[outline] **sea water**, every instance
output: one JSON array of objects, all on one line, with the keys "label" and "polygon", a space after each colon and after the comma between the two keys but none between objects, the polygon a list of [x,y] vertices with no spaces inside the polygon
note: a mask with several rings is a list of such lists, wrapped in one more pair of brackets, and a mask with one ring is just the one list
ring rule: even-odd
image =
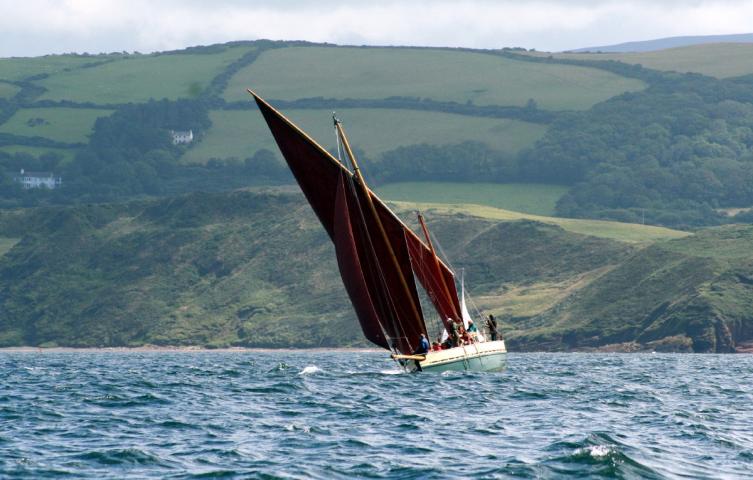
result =
[{"label": "sea water", "polygon": [[509,354],[507,371],[497,373],[404,374],[381,352],[238,351],[234,352],[5,352],[0,352],[0,478],[398,478],[562,478],[573,477],[634,478],[753,478],[753,355],[598,354]]}]

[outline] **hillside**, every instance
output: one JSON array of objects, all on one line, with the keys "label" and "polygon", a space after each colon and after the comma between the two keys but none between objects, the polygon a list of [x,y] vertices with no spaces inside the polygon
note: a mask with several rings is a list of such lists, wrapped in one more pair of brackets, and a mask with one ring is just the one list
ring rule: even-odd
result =
[{"label": "hillside", "polygon": [[[45,208],[3,212],[0,219],[0,345],[86,346],[159,344],[172,345],[295,347],[363,345],[362,338],[338,275],[331,245],[309,208],[298,194],[237,192],[226,194],[203,194],[114,205]],[[615,229],[610,238],[574,233],[593,229],[593,220],[567,230],[555,224],[560,219],[500,219],[427,210],[429,225],[456,268],[465,268],[468,286],[480,309],[499,315],[512,350],[555,350],[604,348],[629,349],[650,348],[701,351],[730,351],[752,340],[753,228],[737,226],[712,229],[690,236],[666,229],[659,238],[652,227],[625,225],[635,233],[623,240]],[[402,214],[410,221],[410,206]]]},{"label": "hillside", "polygon": [[[367,169],[370,163],[374,180],[397,181],[408,179],[405,156],[415,157],[415,148],[454,149],[453,160],[458,165],[477,162],[468,175],[508,183],[518,181],[509,168],[518,154],[541,138],[559,111],[586,109],[615,95],[647,87],[642,80],[587,66],[537,63],[489,50],[378,47],[360,48],[292,42],[234,42],[152,54],[52,55],[43,57],[0,59],[0,184],[11,186],[11,178],[19,169],[53,171],[64,176],[66,188],[52,196],[6,188],[0,194],[0,205],[12,206],[79,201],[113,201],[145,194],[167,194],[289,182],[275,145],[245,90],[250,85],[282,108],[329,149],[333,149],[330,114],[335,108],[351,134]],[[171,148],[168,143],[155,141],[155,133],[169,139],[169,130],[195,130],[196,141],[188,147]],[[447,166],[431,150],[421,153],[429,164],[428,175],[441,175]],[[109,164],[109,169],[90,168],[91,164]],[[105,142],[116,145],[102,149]]]},{"label": "hillside", "polygon": [[513,341],[521,348],[547,348],[566,349],[603,346],[612,343],[616,349],[649,348],[672,351],[693,351],[732,352],[753,340],[753,324],[751,318],[753,303],[753,257],[751,253],[753,231],[751,227],[730,226],[704,231],[696,235],[655,245],[637,253],[578,292],[576,300],[562,302],[558,307],[533,318],[510,322],[523,333]]},{"label": "hillside", "polygon": [[[337,110],[339,118],[346,123],[349,136],[368,159],[378,163],[385,153],[397,148],[421,144],[441,145],[449,139],[482,142],[492,150],[513,154],[530,145],[543,136],[546,126],[517,120],[466,116],[448,113],[410,110],[400,111],[379,108],[369,109],[349,108]],[[181,158],[182,162],[190,164],[203,164],[212,158],[244,158],[262,148],[277,152],[277,146],[263,118],[255,112],[242,111],[214,111],[210,113],[212,127],[204,139]],[[332,129],[332,109],[285,110],[286,115],[330,151],[336,151],[335,139]]]},{"label": "hillside", "polygon": [[750,60],[753,55],[753,40],[749,43],[710,43],[688,46],[682,46],[649,51],[633,51],[606,53],[610,51],[605,50],[600,53],[590,52],[555,53],[551,54],[538,52],[534,55],[545,56],[553,55],[553,58],[571,60],[592,60],[599,61],[612,60],[658,70],[673,71],[684,73],[691,72],[721,78],[729,78],[753,74],[753,64]]},{"label": "hillside", "polygon": [[[530,99],[550,110],[586,108],[623,91],[639,90],[645,86],[641,81],[590,68],[564,65],[539,65],[480,52],[438,49],[376,48],[343,48],[286,42],[237,42],[229,44],[153,54],[53,55],[44,57],[0,59],[0,96],[15,100],[24,108],[60,108],[85,106],[104,109],[130,102],[145,102],[151,99],[192,99],[218,96],[227,101],[250,103],[245,89],[252,86],[268,98],[292,101],[316,96],[341,100],[383,100],[395,97],[414,98],[462,104],[468,102],[481,106],[524,107]],[[222,104],[216,104],[211,114],[217,120],[208,135],[209,142],[192,154],[189,161],[204,163],[210,158],[249,157],[261,148],[268,148],[269,137],[263,134],[258,142],[252,140],[254,133],[240,140],[235,131],[246,123],[253,125],[259,122],[252,113],[229,121]],[[395,146],[419,143],[456,143],[477,138],[466,134],[476,125],[456,126],[464,120],[447,115],[415,120],[410,129],[394,129],[392,142]],[[10,129],[5,130],[24,139],[37,136],[73,143],[81,142],[80,135],[62,139],[49,136],[45,129]],[[481,139],[495,149],[501,142],[495,134],[500,128],[492,124],[481,128]],[[319,120],[307,124],[326,129],[333,106],[324,103]],[[69,122],[86,135],[92,133],[93,122],[86,118],[72,118]],[[356,111],[353,115],[344,114],[355,125],[373,125],[375,120]],[[237,147],[231,152],[210,139],[232,137]],[[424,128],[433,128],[436,123],[447,125],[440,141],[435,133],[423,134]],[[23,124],[28,114],[21,112],[8,117],[12,125]],[[522,135],[522,146],[530,145],[539,135],[535,133]],[[54,112],[40,112],[39,118],[55,125]],[[382,115],[387,118],[401,118],[402,112],[387,108]]]},{"label": "hillside", "polygon": [[[652,224],[682,229],[752,221],[753,189],[753,84],[749,45],[713,44],[634,54],[541,54],[520,49],[480,50],[455,48],[361,47],[278,41],[243,41],[149,54],[60,55],[26,59],[0,59],[0,208],[102,202],[259,186],[290,184],[292,179],[245,88],[251,87],[312,134],[324,147],[334,151],[331,112],[335,110],[347,130],[371,184],[395,189],[407,182],[449,182],[466,184],[454,187],[453,203],[485,203],[491,207],[520,208],[514,203],[497,203],[503,192],[532,185],[559,194],[546,212],[557,216]],[[20,170],[52,172],[63,177],[63,187],[53,192],[23,190],[14,179]],[[192,144],[172,144],[172,131],[193,131]],[[431,187],[415,188],[413,201],[434,201]],[[472,186],[479,183],[500,185],[499,191],[479,196]]]},{"label": "hillside", "polygon": [[522,107],[532,98],[545,110],[585,109],[618,93],[639,90],[645,87],[642,82],[595,69],[576,66],[536,64],[494,55],[481,51],[423,48],[403,48],[294,47],[264,51],[254,63],[238,72],[230,81],[224,96],[227,101],[246,100],[245,88],[252,86],[259,93],[271,99],[293,100],[305,97],[379,99],[401,96],[479,105],[514,106]]},{"label": "hillside", "polygon": [[[4,345],[24,344],[81,346],[163,344],[286,346],[314,347],[350,344],[359,340],[333,262],[321,262],[333,256],[324,232],[298,197],[248,194],[214,195],[199,194],[170,200],[119,205],[35,210],[2,216],[3,235],[18,242],[0,259],[2,302],[0,308],[0,342]],[[296,239],[293,243],[280,241],[290,235]]]},{"label": "hillside", "polygon": [[596,47],[589,47],[572,50],[575,52],[645,52],[713,43],[753,43],[753,33],[746,33],[744,34],[718,35],[690,36],[681,36],[642,41],[627,42],[618,44]]}]

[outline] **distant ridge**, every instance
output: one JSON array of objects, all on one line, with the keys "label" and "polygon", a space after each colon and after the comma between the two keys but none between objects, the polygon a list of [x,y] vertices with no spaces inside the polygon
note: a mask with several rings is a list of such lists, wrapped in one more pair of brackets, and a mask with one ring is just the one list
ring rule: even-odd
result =
[{"label": "distant ridge", "polygon": [[622,43],[613,45],[592,47],[570,50],[567,52],[575,52],[579,53],[590,52],[624,53],[629,52],[645,52],[687,46],[710,43],[753,43],[753,33],[747,33],[743,34],[719,35],[697,36],[684,36],[672,37],[643,41],[638,41]]}]

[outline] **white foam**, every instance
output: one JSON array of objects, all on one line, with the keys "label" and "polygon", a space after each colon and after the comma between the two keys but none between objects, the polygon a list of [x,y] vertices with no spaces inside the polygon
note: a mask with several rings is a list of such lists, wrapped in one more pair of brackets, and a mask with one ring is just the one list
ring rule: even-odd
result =
[{"label": "white foam", "polygon": [[575,453],[578,454],[587,453],[593,458],[597,459],[605,457],[609,455],[612,451],[612,447],[605,445],[595,445],[577,449]]},{"label": "white foam", "polygon": [[305,433],[310,433],[310,427],[307,425],[305,425],[287,424],[284,428],[288,431],[292,432],[297,430],[302,431]]},{"label": "white foam", "polygon": [[399,375],[405,373],[404,370],[398,369],[392,369],[388,370],[381,370],[379,373],[383,375]]},{"label": "white foam", "polygon": [[299,371],[299,375],[305,375],[314,374],[322,371],[320,368],[314,365],[310,365],[312,366],[306,366],[300,373]]}]

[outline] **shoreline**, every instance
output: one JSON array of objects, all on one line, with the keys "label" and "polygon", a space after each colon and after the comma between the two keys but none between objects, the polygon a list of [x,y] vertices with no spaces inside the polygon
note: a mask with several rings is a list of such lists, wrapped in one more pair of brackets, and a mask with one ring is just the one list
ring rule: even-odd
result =
[{"label": "shoreline", "polygon": [[106,352],[122,353],[139,352],[164,352],[187,353],[206,353],[210,352],[227,353],[279,352],[298,353],[341,352],[363,353],[370,352],[383,352],[383,349],[363,347],[301,348],[270,348],[248,347],[208,348],[196,346],[153,346],[149,345],[136,347],[37,347],[29,346],[7,347],[0,347],[0,353],[65,353]]},{"label": "shoreline", "polygon": [[[208,353],[212,352],[225,353],[268,353],[272,352],[305,353],[337,352],[350,353],[387,353],[383,349],[372,347],[335,347],[291,348],[240,347],[210,348],[199,346],[168,346],[144,345],[133,347],[46,347],[24,346],[0,347],[0,353],[85,353],[89,352],[136,353],[161,352],[172,353]],[[635,348],[633,344],[627,344],[608,345],[596,348],[587,348],[564,351],[524,350],[509,353],[562,353],[579,354],[608,353],[631,354],[649,353],[718,355],[753,354],[753,341],[739,344],[734,352],[710,352],[698,353],[685,350],[675,351],[671,350]]]}]

